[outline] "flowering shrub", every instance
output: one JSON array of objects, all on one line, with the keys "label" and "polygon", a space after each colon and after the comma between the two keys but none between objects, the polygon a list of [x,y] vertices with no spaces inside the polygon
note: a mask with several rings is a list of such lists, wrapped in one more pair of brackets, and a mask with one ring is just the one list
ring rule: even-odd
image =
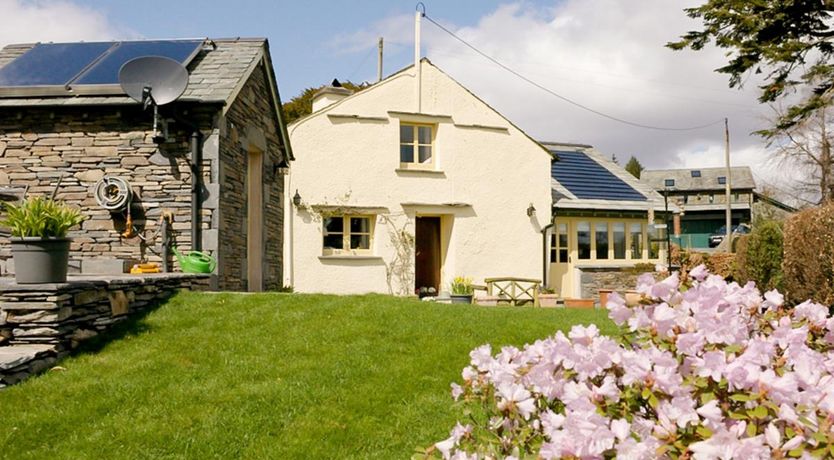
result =
[{"label": "flowering shrub", "polygon": [[650,273],[639,277],[637,293],[625,299],[612,293],[607,304],[610,318],[623,329],[619,338],[603,337],[596,326],[574,326],[567,336],[561,332],[520,349],[506,346],[496,355],[488,344],[471,351],[471,364],[462,371],[463,384],[452,384],[452,396],[465,404],[470,423],[455,425],[449,438],[428,449],[428,455],[456,459],[521,458],[601,458],[648,459],[656,458],[735,459],[834,457],[834,321],[826,307],[809,301],[787,310],[782,294],[774,290],[761,295],[752,282],[742,287],[709,273],[703,265],[694,268],[682,283],[677,272],[657,283]]}]

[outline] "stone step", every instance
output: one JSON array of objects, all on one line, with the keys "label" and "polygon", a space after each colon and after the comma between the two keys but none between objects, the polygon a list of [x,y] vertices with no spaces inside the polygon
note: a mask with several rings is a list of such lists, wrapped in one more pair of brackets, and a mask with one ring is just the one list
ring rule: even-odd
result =
[{"label": "stone step", "polygon": [[32,344],[28,345],[0,346],[0,371],[4,371],[16,368],[26,364],[36,359],[44,354],[54,352],[56,348],[52,345],[40,344]]}]

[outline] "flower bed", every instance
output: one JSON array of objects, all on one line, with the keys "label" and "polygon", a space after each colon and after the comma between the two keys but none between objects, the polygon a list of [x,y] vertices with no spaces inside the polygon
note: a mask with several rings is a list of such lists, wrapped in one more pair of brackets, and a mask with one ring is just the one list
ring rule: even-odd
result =
[{"label": "flower bed", "polygon": [[834,455],[834,320],[824,306],[807,301],[791,309],[784,307],[782,294],[774,290],[761,295],[753,283],[741,286],[710,274],[702,264],[691,271],[682,284],[677,273],[657,283],[650,274],[639,277],[637,289],[639,296],[630,296],[629,303],[616,293],[608,297],[609,316],[623,329],[620,338],[601,337],[596,326],[575,326],[567,336],[561,332],[520,349],[506,346],[496,355],[488,344],[471,351],[471,364],[462,371],[463,384],[452,384],[452,396],[463,403],[471,423],[455,425],[449,438],[427,449],[428,456],[459,459],[482,458],[680,458],[777,458]]}]

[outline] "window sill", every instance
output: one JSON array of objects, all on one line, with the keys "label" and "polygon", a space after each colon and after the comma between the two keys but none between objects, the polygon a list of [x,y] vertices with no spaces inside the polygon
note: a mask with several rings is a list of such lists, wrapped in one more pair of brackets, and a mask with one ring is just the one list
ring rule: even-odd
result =
[{"label": "window sill", "polygon": [[382,256],[366,255],[361,255],[339,254],[335,254],[333,255],[326,255],[318,256],[318,260],[382,260]]},{"label": "window sill", "polygon": [[395,171],[397,174],[427,175],[437,176],[441,176],[445,177],[445,172],[440,170],[428,169],[396,168]]}]

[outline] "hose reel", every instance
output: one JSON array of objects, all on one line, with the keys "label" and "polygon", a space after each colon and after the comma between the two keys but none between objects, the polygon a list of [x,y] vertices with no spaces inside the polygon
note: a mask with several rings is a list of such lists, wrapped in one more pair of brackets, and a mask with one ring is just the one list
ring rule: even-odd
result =
[{"label": "hose reel", "polygon": [[98,205],[112,213],[123,211],[128,208],[132,199],[132,191],[130,185],[126,180],[119,177],[109,176],[105,176],[97,181],[94,191],[95,198]]},{"label": "hose reel", "polygon": [[131,205],[133,197],[133,193],[129,183],[123,178],[112,176],[104,176],[95,183],[94,194],[97,204],[112,213],[125,212],[126,216],[125,229],[121,236],[125,238],[130,238],[135,236],[131,214]]}]

